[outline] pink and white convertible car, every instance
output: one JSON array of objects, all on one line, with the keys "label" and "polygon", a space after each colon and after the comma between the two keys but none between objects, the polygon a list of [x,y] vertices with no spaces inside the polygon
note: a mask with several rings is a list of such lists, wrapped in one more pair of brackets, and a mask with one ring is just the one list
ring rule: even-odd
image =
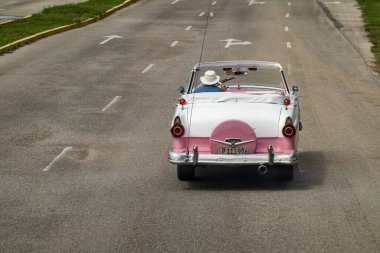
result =
[{"label": "pink and white convertible car", "polygon": [[[195,176],[195,168],[210,165],[221,165],[226,166],[249,165],[258,170],[259,174],[264,174],[273,169],[281,180],[293,180],[293,165],[298,163],[297,147],[299,132],[302,128],[300,120],[300,112],[296,86],[289,88],[281,65],[273,62],[255,61],[225,61],[221,62],[210,62],[197,64],[191,72],[187,89],[181,86],[177,89],[181,95],[171,124],[172,148],[169,152],[169,161],[177,166],[177,173],[179,180],[192,180]],[[218,84],[225,91],[213,92],[193,92],[200,84],[200,77],[212,69],[220,80]]]}]

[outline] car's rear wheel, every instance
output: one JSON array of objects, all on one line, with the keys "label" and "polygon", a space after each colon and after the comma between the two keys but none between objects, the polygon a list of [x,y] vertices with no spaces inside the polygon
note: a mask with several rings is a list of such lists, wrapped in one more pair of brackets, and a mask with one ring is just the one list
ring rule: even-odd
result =
[{"label": "car's rear wheel", "polygon": [[293,174],[294,168],[293,170],[293,165],[285,165],[277,167],[277,175],[280,180],[285,181],[289,181],[293,180]]},{"label": "car's rear wheel", "polygon": [[191,165],[177,165],[177,175],[179,180],[184,181],[189,181],[194,180],[195,176],[195,167]]}]

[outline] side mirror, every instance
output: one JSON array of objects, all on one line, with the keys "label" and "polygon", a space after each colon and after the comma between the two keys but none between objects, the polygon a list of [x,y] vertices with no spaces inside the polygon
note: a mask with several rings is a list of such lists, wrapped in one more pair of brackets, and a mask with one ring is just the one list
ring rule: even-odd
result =
[{"label": "side mirror", "polygon": [[299,87],[294,85],[293,87],[292,85],[292,91],[294,92],[298,92],[299,91]]},{"label": "side mirror", "polygon": [[183,86],[179,86],[177,89],[177,92],[181,94],[184,94],[185,92],[185,88]]}]

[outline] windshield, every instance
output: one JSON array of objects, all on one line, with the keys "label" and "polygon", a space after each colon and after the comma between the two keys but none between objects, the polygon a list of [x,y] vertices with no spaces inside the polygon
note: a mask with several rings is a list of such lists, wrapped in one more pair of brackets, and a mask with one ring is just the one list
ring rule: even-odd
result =
[{"label": "windshield", "polygon": [[206,71],[211,70],[215,71],[216,75],[220,77],[219,86],[223,85],[228,89],[225,91],[233,91],[237,89],[237,88],[247,92],[251,91],[267,89],[275,89],[284,90],[285,85],[284,85],[282,76],[280,71],[275,69],[265,68],[241,68],[243,67],[235,68],[230,68],[213,68],[201,69],[196,72],[193,79],[193,83],[191,85],[193,92],[197,87],[202,85],[201,77],[204,76]]}]

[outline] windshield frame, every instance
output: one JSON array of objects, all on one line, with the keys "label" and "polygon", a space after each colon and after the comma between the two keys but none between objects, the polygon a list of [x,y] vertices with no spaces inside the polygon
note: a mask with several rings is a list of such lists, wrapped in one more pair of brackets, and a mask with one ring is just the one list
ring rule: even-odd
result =
[{"label": "windshield frame", "polygon": [[[282,66],[279,63],[262,61],[221,61],[217,62],[211,62],[199,63],[194,66],[191,73],[190,77],[188,81],[188,86],[187,93],[190,94],[193,90],[197,80],[199,71],[203,70],[212,69],[233,68],[231,69],[242,68],[249,68],[266,69],[270,69],[279,71],[282,80],[281,85],[282,83],[282,88],[286,94],[289,94],[289,89]],[[266,88],[280,89],[279,88],[267,86]]]}]

